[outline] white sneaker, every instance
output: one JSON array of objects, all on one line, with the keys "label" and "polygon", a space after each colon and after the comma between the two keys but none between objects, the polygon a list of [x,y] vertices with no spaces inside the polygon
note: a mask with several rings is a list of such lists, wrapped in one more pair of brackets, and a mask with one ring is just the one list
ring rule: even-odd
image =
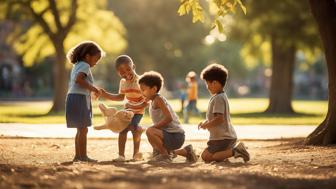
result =
[{"label": "white sneaker", "polygon": [[111,160],[114,162],[125,162],[126,160],[124,156],[119,155],[118,158]]}]

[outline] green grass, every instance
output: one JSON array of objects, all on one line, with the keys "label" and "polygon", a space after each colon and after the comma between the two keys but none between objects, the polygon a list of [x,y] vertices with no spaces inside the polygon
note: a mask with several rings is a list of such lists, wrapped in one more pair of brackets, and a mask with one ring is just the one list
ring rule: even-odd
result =
[{"label": "green grass", "polygon": [[[327,109],[327,101],[304,101],[298,100],[293,102],[294,109],[298,113],[287,115],[281,115],[267,114],[263,113],[268,104],[268,99],[256,98],[257,99],[247,98],[240,99],[229,99],[232,123],[242,125],[266,124],[273,125],[317,125],[324,120]],[[31,102],[6,102],[2,101],[0,104],[0,123],[33,123],[37,124],[52,123],[65,123],[65,118],[64,113],[54,114],[47,114],[51,106],[51,101]],[[194,116],[190,118],[190,123],[196,124],[203,120],[203,118],[207,109],[208,99],[200,99],[198,102],[198,107],[202,113],[201,117]],[[99,123],[103,121],[98,108],[96,101],[93,106],[94,118],[94,123]],[[175,111],[179,112],[181,108],[179,100],[171,99],[169,101]],[[142,125],[150,125],[151,121],[147,113],[142,120]],[[106,104],[120,108],[122,108],[122,104],[119,102],[105,102]],[[183,116],[179,113],[180,119]]]}]

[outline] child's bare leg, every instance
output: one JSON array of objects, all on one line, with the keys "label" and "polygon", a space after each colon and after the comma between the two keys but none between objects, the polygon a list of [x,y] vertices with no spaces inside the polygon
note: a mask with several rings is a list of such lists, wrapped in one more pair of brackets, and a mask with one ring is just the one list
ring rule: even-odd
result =
[{"label": "child's bare leg", "polygon": [[79,144],[79,128],[77,128],[77,132],[75,138],[75,158],[79,158],[80,157]]},{"label": "child's bare leg", "polygon": [[79,138],[78,136],[79,140],[78,139],[79,147],[79,151],[80,157],[86,157],[87,155],[86,149],[87,147],[87,137],[88,129],[86,128],[80,128],[78,129],[79,133]]},{"label": "child's bare leg", "polygon": [[125,156],[125,147],[127,138],[127,134],[128,130],[126,130],[122,131],[120,134],[119,132],[118,141],[119,155],[121,156]]},{"label": "child's bare leg", "polygon": [[201,155],[202,159],[206,162],[217,161],[222,161],[228,158],[233,156],[233,152],[232,149],[229,149],[222,151],[217,152],[212,154],[213,153],[210,153],[206,148]]},{"label": "child's bare leg", "polygon": [[233,151],[232,149],[228,149],[226,150],[214,153],[213,156],[212,156],[215,161],[222,161],[233,156]]},{"label": "child's bare leg", "polygon": [[142,131],[140,132],[136,130],[134,130],[133,132],[132,130],[133,138],[133,145],[134,143],[133,148],[134,148],[133,151],[133,156],[138,153],[139,153],[141,138]]},{"label": "child's bare leg", "polygon": [[212,155],[206,148],[201,155],[201,158],[204,160],[202,161],[209,162],[213,161]]},{"label": "child's bare leg", "polygon": [[146,130],[146,134],[149,141],[153,148],[159,150],[161,154],[167,155],[168,153],[167,149],[164,147],[163,142],[163,134],[162,130],[154,128],[149,128]]}]

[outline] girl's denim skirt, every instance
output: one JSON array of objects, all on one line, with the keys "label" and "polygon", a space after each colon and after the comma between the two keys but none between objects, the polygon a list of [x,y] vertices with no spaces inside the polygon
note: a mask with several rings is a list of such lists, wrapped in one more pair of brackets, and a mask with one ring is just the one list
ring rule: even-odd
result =
[{"label": "girl's denim skirt", "polygon": [[81,128],[88,127],[92,125],[92,109],[91,100],[90,96],[89,96],[82,94],[68,94],[66,100],[65,110],[67,127],[70,128]]}]

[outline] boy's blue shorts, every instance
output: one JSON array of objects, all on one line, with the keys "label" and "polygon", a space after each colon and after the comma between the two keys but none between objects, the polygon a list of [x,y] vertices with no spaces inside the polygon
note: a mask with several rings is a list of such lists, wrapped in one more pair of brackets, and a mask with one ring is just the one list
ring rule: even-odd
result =
[{"label": "boy's blue shorts", "polygon": [[183,133],[170,133],[164,130],[163,131],[163,139],[164,147],[169,151],[175,150],[181,148],[184,143],[185,139],[185,134]]},{"label": "boy's blue shorts", "polygon": [[139,126],[139,124],[143,116],[143,114],[134,114],[134,115],[128,127],[121,132],[122,133],[127,133],[129,131],[135,131]]}]

